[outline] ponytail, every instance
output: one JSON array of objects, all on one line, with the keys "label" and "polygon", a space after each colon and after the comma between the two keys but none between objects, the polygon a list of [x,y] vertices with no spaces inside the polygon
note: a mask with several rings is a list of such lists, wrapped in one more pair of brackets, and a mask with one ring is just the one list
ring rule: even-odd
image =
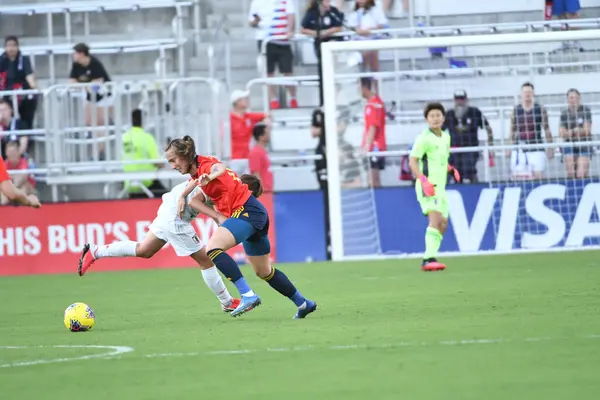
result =
[{"label": "ponytail", "polygon": [[190,164],[194,162],[197,157],[196,153],[194,140],[188,135],[187,135],[182,138],[177,138],[170,141],[165,150],[166,151],[172,149],[176,156],[184,159],[190,163]]}]

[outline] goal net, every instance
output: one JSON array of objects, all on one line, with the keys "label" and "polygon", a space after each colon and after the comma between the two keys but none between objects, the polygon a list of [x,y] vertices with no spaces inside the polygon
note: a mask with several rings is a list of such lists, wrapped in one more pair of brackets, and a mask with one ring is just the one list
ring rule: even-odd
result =
[{"label": "goal net", "polygon": [[[449,223],[441,248],[442,255],[585,249],[600,246],[600,87],[600,30],[582,30],[517,33],[448,34],[444,36],[336,42],[323,44],[323,78],[332,255],[333,260],[420,256],[424,250],[424,235],[427,222],[416,198],[414,182],[408,168],[410,149],[417,135],[428,128],[422,112],[428,102],[441,102],[446,109],[446,126],[452,138],[451,161],[462,173],[462,183],[449,178],[447,188]],[[340,89],[350,87],[358,94],[366,94],[362,101],[348,102],[348,95],[340,96]],[[372,72],[371,57],[379,57],[380,72]],[[383,100],[382,105],[363,90],[367,86]],[[385,122],[385,141],[378,135]]]}]

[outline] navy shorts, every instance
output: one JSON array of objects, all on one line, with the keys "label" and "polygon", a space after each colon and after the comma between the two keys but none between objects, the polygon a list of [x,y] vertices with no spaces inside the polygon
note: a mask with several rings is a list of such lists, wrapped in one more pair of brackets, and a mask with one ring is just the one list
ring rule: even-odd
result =
[{"label": "navy shorts", "polygon": [[248,256],[262,256],[270,253],[270,243],[268,238],[269,222],[269,217],[266,208],[254,196],[250,196],[246,203],[241,207],[233,212],[231,216],[221,225],[232,233],[236,241],[236,244],[242,243],[245,251]]}]

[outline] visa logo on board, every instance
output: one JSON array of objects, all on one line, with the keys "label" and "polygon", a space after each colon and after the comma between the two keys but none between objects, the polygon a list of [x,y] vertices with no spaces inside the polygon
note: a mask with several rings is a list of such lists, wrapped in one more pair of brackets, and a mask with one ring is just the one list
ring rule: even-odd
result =
[{"label": "visa logo on board", "polygon": [[481,191],[477,204],[470,221],[467,216],[462,194],[456,190],[447,190],[450,217],[458,245],[458,250],[464,252],[475,252],[481,249],[482,242],[491,223],[495,239],[494,250],[507,251],[515,248],[544,249],[560,245],[567,247],[579,247],[585,245],[585,240],[592,239],[600,240],[600,222],[597,217],[600,213],[600,183],[588,183],[583,190],[560,184],[543,184],[532,189],[525,189],[521,187],[486,188]]}]

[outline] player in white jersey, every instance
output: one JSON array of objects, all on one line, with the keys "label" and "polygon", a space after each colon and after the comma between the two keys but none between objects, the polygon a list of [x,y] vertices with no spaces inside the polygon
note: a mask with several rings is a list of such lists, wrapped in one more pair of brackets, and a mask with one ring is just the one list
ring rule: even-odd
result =
[{"label": "player in white jersey", "polygon": [[187,198],[188,202],[180,219],[177,212],[179,198],[188,182],[183,182],[162,196],[162,203],[159,208],[156,217],[150,226],[147,234],[142,242],[128,241],[121,241],[102,246],[89,243],[84,246],[79,262],[78,272],[81,277],[97,259],[111,257],[129,257],[150,258],[168,243],[172,246],[178,256],[189,256],[200,266],[205,283],[215,294],[221,303],[223,311],[232,312],[239,304],[240,300],[231,297],[217,269],[206,253],[206,247],[197,234],[191,223],[199,213],[190,207],[190,202],[194,202],[194,208],[213,218],[217,217],[217,212],[194,197],[201,190],[198,186]]}]

